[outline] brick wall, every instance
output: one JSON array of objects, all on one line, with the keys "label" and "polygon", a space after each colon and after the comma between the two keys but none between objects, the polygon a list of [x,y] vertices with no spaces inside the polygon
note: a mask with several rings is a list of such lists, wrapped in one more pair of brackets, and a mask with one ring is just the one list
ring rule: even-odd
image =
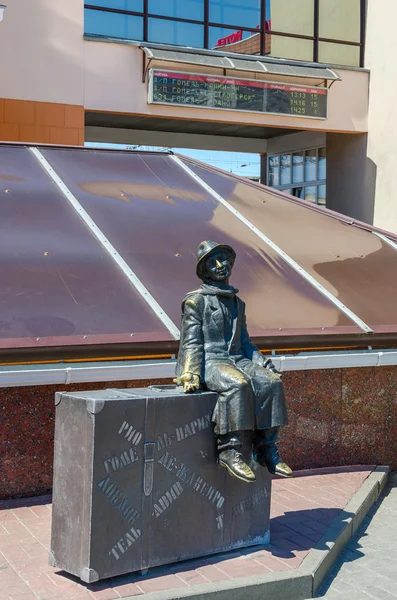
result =
[{"label": "brick wall", "polygon": [[84,106],[10,99],[0,99],[0,141],[9,141],[71,145],[84,145]]}]

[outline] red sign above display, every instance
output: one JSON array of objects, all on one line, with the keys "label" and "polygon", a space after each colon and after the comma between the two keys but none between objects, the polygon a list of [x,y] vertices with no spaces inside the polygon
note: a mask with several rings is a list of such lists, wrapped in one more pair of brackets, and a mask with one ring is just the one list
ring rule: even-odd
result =
[{"label": "red sign above display", "polygon": [[[216,42],[215,48],[232,44],[242,41],[243,37],[243,30],[239,30],[229,35],[221,38]],[[265,31],[271,31],[271,20],[267,20],[265,23]],[[257,35],[253,30],[250,34]],[[258,25],[255,29],[259,29]]]},{"label": "red sign above display", "polygon": [[323,119],[327,119],[327,98],[328,90],[324,88],[253,80],[164,71],[152,70],[150,78],[149,91],[149,103],[191,106],[206,108],[244,111],[298,116]]}]

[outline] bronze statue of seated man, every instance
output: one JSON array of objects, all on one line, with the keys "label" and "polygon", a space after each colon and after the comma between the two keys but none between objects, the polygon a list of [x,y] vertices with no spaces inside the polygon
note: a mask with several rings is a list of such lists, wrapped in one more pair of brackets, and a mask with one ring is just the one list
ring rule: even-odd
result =
[{"label": "bronze statue of seated man", "polygon": [[230,474],[245,482],[255,482],[255,474],[241,454],[241,449],[248,447],[257,462],[268,469],[271,473],[286,477],[293,476],[291,469],[282,460],[278,452],[277,443],[280,426],[287,425],[287,413],[282,380],[270,359],[265,359],[250,339],[247,331],[244,302],[237,296],[238,290],[228,284],[236,254],[230,246],[209,241],[203,241],[197,251],[197,275],[203,282],[199,289],[187,294],[182,303],[182,324],[176,383],[181,384],[186,393],[197,391],[201,386],[218,393],[218,399],[212,415],[220,465],[227,468]]}]

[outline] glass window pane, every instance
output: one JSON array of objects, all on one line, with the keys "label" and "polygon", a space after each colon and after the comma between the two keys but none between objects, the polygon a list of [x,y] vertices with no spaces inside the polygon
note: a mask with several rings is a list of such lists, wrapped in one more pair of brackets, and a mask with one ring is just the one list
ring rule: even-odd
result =
[{"label": "glass window pane", "polygon": [[304,192],[304,199],[311,202],[316,203],[316,187],[314,186],[306,186]]},{"label": "glass window pane", "polygon": [[359,66],[360,62],[360,47],[324,42],[319,42],[319,62],[325,63],[336,64],[347,66]]},{"label": "glass window pane", "polygon": [[324,184],[318,186],[318,190],[317,201],[319,205],[326,205],[326,185]]},{"label": "glass window pane", "polygon": [[85,9],[85,33],[125,39],[143,40],[143,18],[141,17],[101,11]]},{"label": "glass window pane", "polygon": [[279,185],[279,156],[271,156],[269,159],[269,186],[273,187]]},{"label": "glass window pane", "polygon": [[320,0],[319,5],[319,36],[323,38],[343,40],[356,42],[360,42],[360,0]]},{"label": "glass window pane", "polygon": [[304,188],[302,187],[294,187],[292,190],[292,195],[299,198],[303,198],[304,196]]},{"label": "glass window pane", "polygon": [[283,192],[288,194],[292,194],[292,188],[285,188],[281,190]]},{"label": "glass window pane", "polygon": [[300,183],[304,181],[304,169],[303,152],[298,152],[293,154],[292,161],[293,159],[293,164],[292,183]]},{"label": "glass window pane", "polygon": [[161,19],[149,18],[148,27],[148,35],[149,41],[174,45],[178,45],[203,48],[204,40],[204,26],[187,23],[165,20]]},{"label": "glass window pane", "polygon": [[87,0],[87,3],[94,6],[106,7],[111,8],[123,10],[127,10],[137,12],[143,12],[143,0],[90,0],[92,1]]},{"label": "glass window pane", "polygon": [[291,156],[292,155],[289,154],[285,155],[281,155],[280,160],[280,183],[283,184],[287,184],[291,182]]},{"label": "glass window pane", "polygon": [[244,54],[260,54],[260,34],[255,31],[246,31],[216,27],[209,27],[209,47],[213,49],[217,49]]},{"label": "glass window pane", "polygon": [[326,177],[326,148],[321,148],[319,149],[318,158],[318,178],[319,180],[324,179],[325,181]]},{"label": "glass window pane", "polygon": [[314,41],[275,35],[266,35],[266,49],[267,53],[274,57],[281,58],[288,58],[298,60],[313,61],[313,42]]},{"label": "glass window pane", "polygon": [[317,151],[315,150],[305,151],[305,181],[315,181],[317,178]]},{"label": "glass window pane", "polygon": [[[314,0],[270,0],[270,16],[267,15],[266,18],[271,20],[271,26],[272,30],[279,32],[291,33],[312,36],[314,35]],[[325,0],[327,3],[331,0]],[[343,0],[348,2],[351,0]]]},{"label": "glass window pane", "polygon": [[260,8],[261,0],[244,0],[244,3],[240,0],[209,0],[209,21],[215,23],[233,25],[244,27],[251,27],[255,28],[259,26],[261,19]]},{"label": "glass window pane", "polygon": [[198,20],[204,20],[204,0],[174,0],[170,1],[158,0],[149,0],[148,7],[149,13],[154,14],[174,17]]}]

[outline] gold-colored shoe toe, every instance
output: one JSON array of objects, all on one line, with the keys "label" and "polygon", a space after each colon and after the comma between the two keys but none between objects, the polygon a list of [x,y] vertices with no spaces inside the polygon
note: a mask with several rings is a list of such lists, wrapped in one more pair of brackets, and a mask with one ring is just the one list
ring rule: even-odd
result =
[{"label": "gold-colored shoe toe", "polygon": [[293,477],[293,472],[291,468],[285,463],[282,463],[282,462],[275,465],[273,473],[280,476],[285,477]]},{"label": "gold-colored shoe toe", "polygon": [[230,450],[220,454],[219,458],[219,462],[220,466],[227,468],[230,475],[244,482],[249,483],[256,481],[256,477],[254,473],[247,463],[243,460],[240,454],[232,450]]}]

